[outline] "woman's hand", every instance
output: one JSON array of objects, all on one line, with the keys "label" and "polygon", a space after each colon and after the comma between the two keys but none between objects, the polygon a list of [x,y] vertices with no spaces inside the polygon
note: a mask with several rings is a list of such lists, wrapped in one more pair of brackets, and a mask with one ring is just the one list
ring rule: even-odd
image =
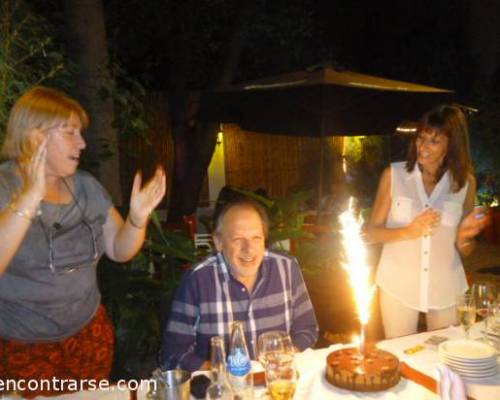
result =
[{"label": "woman's hand", "polygon": [[157,167],[154,176],[142,187],[142,177],[140,172],[135,174],[131,195],[129,214],[125,223],[117,210],[113,207],[109,208],[107,220],[103,227],[103,231],[106,255],[114,261],[123,262],[130,260],[140,249],[145,239],[147,223],[150,214],[162,199],[166,191],[166,177],[165,172],[162,167]]},{"label": "woman's hand", "polygon": [[462,220],[459,226],[457,236],[457,245],[465,245],[483,230],[487,226],[489,222],[489,218],[487,216],[487,210],[482,207],[476,207]]},{"label": "woman's hand", "polygon": [[[24,185],[24,192],[31,194],[39,200],[40,200],[45,196],[46,190],[46,179],[45,179],[47,155],[47,148],[48,136],[38,131],[37,131],[32,138],[34,143],[28,145],[28,149],[35,148],[27,154],[22,155],[18,160]],[[34,138],[40,138],[38,140]]]},{"label": "woman's hand", "polygon": [[440,223],[441,217],[440,213],[432,209],[428,209],[423,212],[414,218],[414,219],[406,228],[408,235],[408,239],[416,239],[427,235],[431,235],[434,228],[436,228]]},{"label": "woman's hand", "polygon": [[164,169],[159,166],[156,170],[154,175],[141,189],[142,177],[140,172],[136,173],[133,184],[130,203],[129,220],[132,225],[137,228],[142,228],[146,226],[148,217],[160,202],[164,196],[166,191],[166,175]]}]

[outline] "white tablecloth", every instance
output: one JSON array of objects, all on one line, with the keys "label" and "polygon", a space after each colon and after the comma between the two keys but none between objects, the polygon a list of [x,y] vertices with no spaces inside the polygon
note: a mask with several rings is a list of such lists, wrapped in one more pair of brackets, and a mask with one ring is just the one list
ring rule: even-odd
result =
[{"label": "white tablecloth", "polygon": [[[387,391],[371,393],[360,393],[336,388],[326,381],[325,374],[326,358],[329,353],[345,346],[341,345],[333,345],[326,349],[313,350],[309,349],[302,353],[296,355],[296,362],[300,375],[294,400],[319,400],[340,399],[344,400],[365,399],[379,399],[390,400],[394,399],[411,400],[438,400],[438,396],[415,382],[402,378],[396,386]],[[377,347],[392,353],[413,368],[439,381],[437,370],[439,365],[437,348],[426,348],[411,355],[404,354],[404,350],[413,347],[418,344],[423,344],[426,339],[433,335],[443,336],[452,339],[464,338],[464,333],[460,327],[451,327],[446,329],[407,336],[380,342]],[[500,400],[500,372],[496,376],[480,381],[465,381],[469,395],[478,400]],[[482,324],[478,324],[471,329],[471,338],[479,337]],[[264,388],[256,387],[256,399],[267,399]]]},{"label": "white tablecloth", "polygon": [[[403,350],[422,343],[428,338],[433,335],[445,336],[450,339],[460,339],[464,338],[463,330],[459,327],[451,327],[446,329],[418,334],[380,342],[377,347],[391,352],[410,366],[419,371],[438,380],[437,368],[440,364],[438,358],[438,354],[437,349],[425,349],[411,355],[404,354]],[[468,395],[473,397],[477,400],[500,400],[500,372],[497,375],[481,381],[475,380],[465,380]],[[472,327],[470,334],[472,338],[481,338],[480,332],[484,327],[481,322]]]},{"label": "white tablecloth", "polygon": [[340,345],[333,345],[326,349],[316,350],[308,350],[296,356],[297,365],[300,375],[294,400],[311,399],[325,400],[332,399],[341,399],[350,400],[362,398],[365,399],[394,399],[417,400],[437,400],[439,397],[416,383],[403,379],[394,387],[387,391],[380,392],[366,393],[353,392],[335,387],[328,383],[325,377],[326,358],[329,353],[345,346]]},{"label": "white tablecloth", "polygon": [[[372,393],[361,393],[340,389],[333,386],[326,381],[325,374],[326,357],[330,352],[340,349],[344,345],[333,345],[326,349],[313,350],[309,349],[296,355],[296,364],[300,375],[294,400],[327,400],[331,399],[352,400],[356,399],[413,400],[439,400],[438,396],[418,384],[403,378],[396,386],[387,391]],[[380,342],[377,346],[382,349],[392,353],[413,368],[438,380],[437,368],[439,364],[437,349],[427,348],[410,355],[405,354],[404,350],[413,347],[418,344],[423,344],[426,339],[433,335],[445,336],[450,339],[464,338],[463,331],[457,327],[451,327],[446,329],[407,336]],[[478,400],[500,400],[500,373],[493,377],[479,381],[466,381],[468,394]],[[81,399],[116,400],[129,400],[129,393],[117,391],[113,392],[103,391],[101,392],[83,392],[51,398],[53,400],[77,400]],[[257,386],[255,390],[255,399],[265,400],[269,399],[265,387]],[[471,337],[480,337],[479,331],[483,327],[479,324],[472,328]],[[145,391],[139,391],[137,396],[138,400],[145,400]],[[37,399],[50,399],[43,397],[38,397]]]}]

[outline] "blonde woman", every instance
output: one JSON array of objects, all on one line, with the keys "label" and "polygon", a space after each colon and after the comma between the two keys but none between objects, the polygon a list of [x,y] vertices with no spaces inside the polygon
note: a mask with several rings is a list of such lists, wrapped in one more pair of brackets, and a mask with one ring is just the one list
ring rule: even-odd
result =
[{"label": "blonde woman", "polygon": [[96,280],[96,266],[103,253],[116,262],[130,260],[143,245],[148,217],[164,196],[166,189],[165,173],[160,167],[149,182],[142,186],[139,173],[135,177],[132,190],[129,215],[124,221],[112,203],[105,189],[89,174],[78,169],[80,158],[86,146],[83,131],[88,124],[88,116],[78,102],[57,90],[44,87],[34,87],[19,98],[11,111],[2,152],[7,161],[0,165],[0,282],[0,378],[25,379],[57,378],[72,379],[105,379],[109,376],[113,355],[114,338],[112,326],[100,301],[100,295]]}]

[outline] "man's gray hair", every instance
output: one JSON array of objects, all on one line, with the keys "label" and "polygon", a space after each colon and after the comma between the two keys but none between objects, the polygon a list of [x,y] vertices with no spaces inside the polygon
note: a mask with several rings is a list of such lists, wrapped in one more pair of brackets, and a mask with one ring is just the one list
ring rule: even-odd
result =
[{"label": "man's gray hair", "polygon": [[254,210],[259,216],[261,220],[263,228],[264,236],[267,239],[269,228],[269,219],[268,214],[266,210],[263,205],[256,201],[252,199],[248,198],[243,198],[226,203],[222,208],[217,217],[215,221],[215,225],[214,234],[219,236],[222,232],[222,225],[224,217],[227,213],[230,210],[237,207],[249,209]]}]

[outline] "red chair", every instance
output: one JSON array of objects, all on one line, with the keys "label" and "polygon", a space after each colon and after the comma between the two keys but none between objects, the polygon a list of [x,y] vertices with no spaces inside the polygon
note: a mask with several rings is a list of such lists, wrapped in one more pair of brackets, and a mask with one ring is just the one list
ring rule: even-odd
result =
[{"label": "red chair", "polygon": [[197,229],[197,219],[195,214],[191,215],[183,216],[183,220],[182,223],[167,223],[163,224],[164,228],[173,232],[180,233],[185,235],[194,241]]},{"label": "red chair", "polygon": [[187,215],[183,216],[183,218],[184,228],[187,235],[188,235],[193,241],[197,232],[197,218],[195,214],[190,214],[192,215]]}]

